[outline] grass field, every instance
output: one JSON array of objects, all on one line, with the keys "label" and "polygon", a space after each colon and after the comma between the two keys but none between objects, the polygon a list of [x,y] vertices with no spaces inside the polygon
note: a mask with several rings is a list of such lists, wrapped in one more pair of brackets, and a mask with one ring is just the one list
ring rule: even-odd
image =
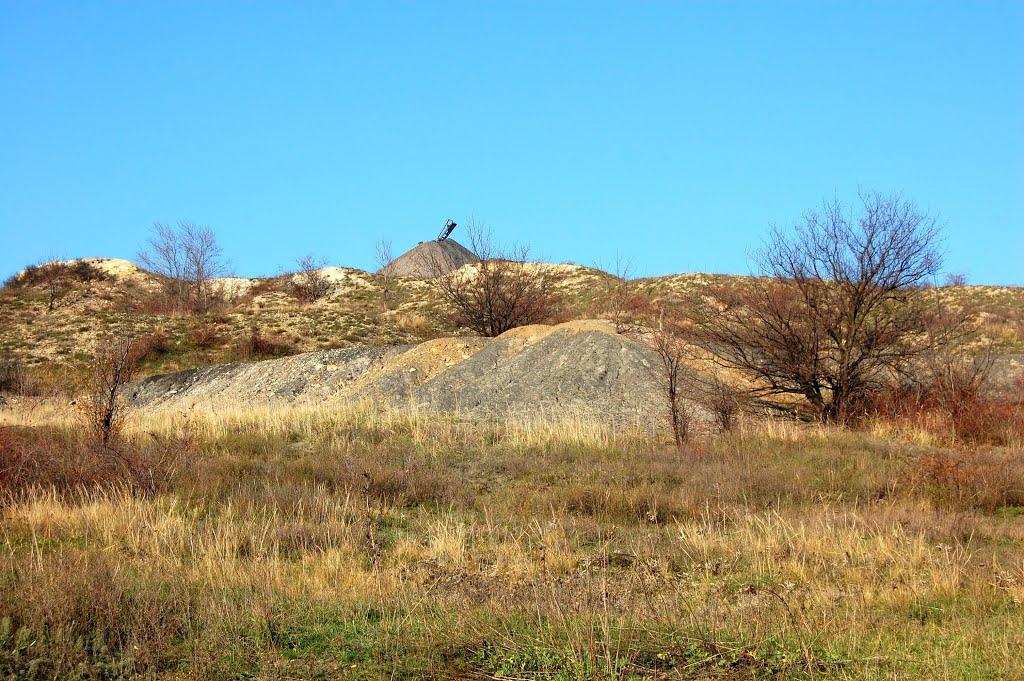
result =
[{"label": "grass field", "polygon": [[[56,487],[10,490],[3,505],[0,581],[0,670],[10,678],[158,679],[452,678],[1022,678],[1024,670],[1024,449],[953,451],[917,438],[781,424],[747,425],[739,433],[698,441],[682,452],[642,436],[580,423],[480,426],[360,405],[134,418],[128,437],[140,452],[183,452],[147,491],[116,475],[56,478]],[[68,466],[86,457],[74,421],[57,409],[5,413],[6,445],[70,452]]]}]

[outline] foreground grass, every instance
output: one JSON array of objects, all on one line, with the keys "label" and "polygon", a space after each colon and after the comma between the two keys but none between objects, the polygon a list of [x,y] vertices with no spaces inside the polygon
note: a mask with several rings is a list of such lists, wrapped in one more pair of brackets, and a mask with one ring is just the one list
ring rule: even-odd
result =
[{"label": "foreground grass", "polygon": [[[190,418],[149,416],[134,423],[135,440],[192,441],[197,456],[155,493],[144,495],[120,485],[74,490],[38,489],[10,497],[3,507],[0,583],[0,671],[20,678],[618,678],[1014,678],[1024,676],[1024,525],[1021,451],[988,452],[974,479],[944,478],[919,468],[942,453],[921,445],[848,432],[776,426],[709,440],[680,453],[636,434],[611,432],[585,423],[479,426],[362,406],[239,412],[210,411]],[[46,413],[29,425],[6,426],[20,433],[53,439],[72,437],[72,425]]]}]

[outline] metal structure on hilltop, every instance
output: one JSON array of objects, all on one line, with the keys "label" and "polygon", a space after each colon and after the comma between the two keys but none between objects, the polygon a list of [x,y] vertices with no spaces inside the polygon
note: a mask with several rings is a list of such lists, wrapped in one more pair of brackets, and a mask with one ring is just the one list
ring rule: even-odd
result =
[{"label": "metal structure on hilltop", "polygon": [[448,238],[457,225],[458,224],[449,219],[440,233],[437,239],[438,242],[444,241]]}]

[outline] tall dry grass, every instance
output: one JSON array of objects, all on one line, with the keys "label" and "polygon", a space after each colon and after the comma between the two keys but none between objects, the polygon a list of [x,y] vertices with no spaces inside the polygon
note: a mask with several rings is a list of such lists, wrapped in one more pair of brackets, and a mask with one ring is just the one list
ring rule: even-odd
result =
[{"label": "tall dry grass", "polygon": [[[1024,673],[1017,652],[1024,643],[1024,533],[1012,475],[984,502],[912,476],[921,456],[952,452],[833,428],[746,422],[733,433],[680,450],[639,434],[577,421],[483,424],[365,404],[139,414],[124,432],[138,446],[188,437],[200,456],[154,493],[113,481],[73,489],[36,486],[4,500],[1,538],[6,559],[0,570],[0,669],[9,674],[96,678],[450,678],[458,675],[513,678],[1011,677]],[[8,418],[5,429],[36,436],[48,432],[75,441],[67,412],[54,408]],[[1020,466],[1022,452],[1000,448],[1009,465]]]}]

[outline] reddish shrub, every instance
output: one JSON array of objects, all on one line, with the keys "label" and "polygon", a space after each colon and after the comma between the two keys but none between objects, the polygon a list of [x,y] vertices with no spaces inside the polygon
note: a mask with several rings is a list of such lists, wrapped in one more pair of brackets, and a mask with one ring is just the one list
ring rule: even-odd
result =
[{"label": "reddish shrub", "polygon": [[242,339],[238,345],[243,354],[254,357],[280,357],[295,354],[297,350],[294,344],[282,335],[275,333],[264,333],[259,325],[254,324],[246,337]]},{"label": "reddish shrub", "polygon": [[189,339],[196,348],[203,349],[210,349],[216,347],[221,340],[217,325],[211,322],[205,321],[193,325],[189,330]]},{"label": "reddish shrub", "polygon": [[51,429],[37,429],[0,427],[0,492],[17,494],[32,488],[49,487],[62,492],[84,488],[107,486],[114,484],[125,485],[142,492],[153,492],[164,488],[174,479],[185,472],[198,459],[195,443],[187,437],[165,439],[153,438],[148,443],[122,442],[116,447],[106,446],[99,442]]},{"label": "reddish shrub", "polygon": [[873,393],[864,408],[865,414],[896,421],[906,421],[927,432],[946,437],[953,443],[972,445],[986,444],[1004,446],[1020,443],[1024,438],[1024,382],[1020,381],[1015,389],[999,394],[988,387],[989,373],[992,365],[990,360],[954,359],[930,368],[925,379],[912,384]]},{"label": "reddish shrub", "polygon": [[967,452],[931,452],[921,455],[914,460],[900,482],[903,488],[912,492],[922,492],[940,504],[964,508],[982,508],[988,510],[1009,505],[1024,505],[1024,453],[988,450]]}]

